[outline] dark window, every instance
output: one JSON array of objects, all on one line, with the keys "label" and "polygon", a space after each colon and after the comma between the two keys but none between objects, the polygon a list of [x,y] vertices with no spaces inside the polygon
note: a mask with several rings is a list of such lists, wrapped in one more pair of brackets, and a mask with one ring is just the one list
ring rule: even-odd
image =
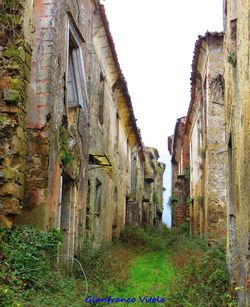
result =
[{"label": "dark window", "polygon": [[95,212],[99,215],[101,210],[101,206],[102,194],[102,185],[100,181],[98,180],[96,180],[96,205]]},{"label": "dark window", "polygon": [[104,78],[102,74],[100,76],[100,82],[99,93],[99,97],[98,114],[98,119],[100,124],[103,125],[104,121]]},{"label": "dark window", "polygon": [[116,117],[116,142],[115,146],[116,148],[116,152],[119,153],[119,132],[120,134],[119,129],[119,116],[117,112]]},{"label": "dark window", "polygon": [[88,180],[88,189],[87,198],[86,213],[86,230],[90,230],[91,228],[91,223],[90,218],[91,220],[90,215],[91,215],[90,208],[90,195],[91,191],[90,180]]},{"label": "dark window", "polygon": [[61,232],[63,236],[63,247],[62,251],[64,256],[67,257],[70,255],[70,245],[72,228],[72,224],[74,216],[72,215],[71,208],[71,191],[73,184],[73,182],[67,177],[63,177],[62,186],[62,194],[61,207],[60,228]]}]

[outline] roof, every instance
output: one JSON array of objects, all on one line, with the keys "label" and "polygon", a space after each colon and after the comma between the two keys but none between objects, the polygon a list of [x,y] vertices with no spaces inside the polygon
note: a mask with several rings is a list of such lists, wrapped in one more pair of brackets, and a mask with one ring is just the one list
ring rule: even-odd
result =
[{"label": "roof", "polygon": [[141,135],[136,123],[136,120],[133,109],[132,102],[128,89],[127,83],[125,78],[123,74],[119,63],[117,54],[112,36],[110,29],[108,20],[106,14],[104,5],[100,4],[99,3],[99,8],[100,14],[104,27],[113,58],[119,76],[117,82],[116,80],[115,84],[119,84],[119,87],[123,92],[126,99],[128,109],[130,116],[130,123],[136,136],[136,138],[138,145],[141,149],[141,153],[144,160],[145,158],[143,151],[143,145]]},{"label": "roof", "polygon": [[191,83],[191,98],[187,114],[186,126],[185,130],[187,131],[187,127],[188,125],[189,119],[193,104],[195,96],[196,83],[197,73],[197,69],[199,58],[200,53],[202,44],[204,40],[206,40],[210,37],[223,37],[225,33],[221,32],[211,32],[207,31],[204,36],[200,35],[199,35],[197,41],[196,39],[195,45],[192,63],[191,68],[191,75],[190,79]]},{"label": "roof", "polygon": [[182,128],[186,123],[186,116],[185,116],[178,118],[176,121],[175,129],[174,131],[174,135],[168,137],[168,149],[171,156],[172,154],[172,162],[174,159],[175,151],[177,143],[178,138],[183,136],[185,132],[183,128],[181,129],[180,130],[180,126],[182,123]]}]

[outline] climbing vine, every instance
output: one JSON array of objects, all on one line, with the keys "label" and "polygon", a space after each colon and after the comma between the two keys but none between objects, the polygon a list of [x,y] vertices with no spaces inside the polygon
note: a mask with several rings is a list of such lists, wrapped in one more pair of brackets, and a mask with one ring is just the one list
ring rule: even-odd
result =
[{"label": "climbing vine", "polygon": [[153,194],[153,200],[154,204],[159,204],[159,199],[157,194],[158,193],[154,191]]},{"label": "climbing vine", "polygon": [[229,64],[231,64],[233,68],[236,68],[237,61],[236,58],[236,54],[233,52],[232,52],[228,54],[228,56],[227,60]]},{"label": "climbing vine", "polygon": [[186,180],[190,180],[190,165],[189,165],[183,170],[183,174]]},{"label": "climbing vine", "polygon": [[69,136],[67,130],[63,127],[61,127],[59,132],[60,140],[60,159],[62,164],[66,167],[71,165],[73,160],[73,155],[69,147]]},{"label": "climbing vine", "polygon": [[186,200],[186,204],[189,206],[192,204],[193,200],[193,198],[189,195]]},{"label": "climbing vine", "polygon": [[77,147],[76,142],[67,129],[63,126],[59,129],[59,135],[60,155],[60,160],[61,164],[64,169],[72,178],[77,179],[79,175],[80,171],[80,154],[78,146]]}]

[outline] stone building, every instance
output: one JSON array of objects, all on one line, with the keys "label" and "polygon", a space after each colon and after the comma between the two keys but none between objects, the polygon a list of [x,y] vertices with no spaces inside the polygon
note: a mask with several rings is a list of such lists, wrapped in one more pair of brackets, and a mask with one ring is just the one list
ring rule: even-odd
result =
[{"label": "stone building", "polygon": [[94,13],[93,35],[92,60],[93,81],[92,102],[90,112],[90,166],[88,175],[89,189],[89,194],[87,206],[87,230],[88,236],[96,242],[106,241],[119,236],[121,228],[125,226],[126,212],[128,220],[132,213],[131,223],[139,223],[139,217],[137,217],[139,210],[138,206],[141,201],[142,195],[142,191],[136,182],[138,180],[136,172],[139,173],[139,169],[143,170],[144,153],[140,134],[135,122],[136,122],[132,107],[131,99],[128,92],[127,84],[121,71],[108,23],[103,6],[99,5],[99,10]]},{"label": "stone building", "polygon": [[185,222],[189,220],[189,207],[192,203],[189,190],[190,180],[190,172],[189,149],[189,141],[188,137],[185,133],[186,121],[186,117],[182,117],[177,119],[174,134],[168,138],[168,149],[171,156],[171,168],[172,172],[171,183],[171,195],[170,199],[171,211],[171,226],[180,226]]},{"label": "stone building", "polygon": [[224,116],[224,101],[223,97],[224,93],[223,62],[223,33],[211,33],[207,32],[204,36],[200,36],[196,42],[195,46],[191,77],[191,100],[186,121],[186,134],[188,135],[190,144],[190,195],[193,200],[190,207],[190,212],[191,232],[198,234],[203,234],[213,240],[226,235],[226,166],[224,152],[225,135],[223,129],[225,121]]},{"label": "stone building", "polygon": [[165,170],[165,164],[158,161],[159,154],[156,148],[150,147],[145,147],[145,157],[144,180],[144,184],[142,212],[142,225],[147,225],[158,226],[162,221],[162,213],[163,209],[162,205],[163,201],[163,174]]},{"label": "stone building", "polygon": [[[62,1],[47,0],[21,1],[3,0],[0,4],[1,16],[7,16],[0,31],[0,134],[0,225],[9,227],[20,224],[30,224],[45,230],[55,227],[61,231],[64,237],[63,254],[68,259],[79,251],[86,239],[96,242],[108,241],[119,236],[121,228],[128,224],[142,224],[145,156],[139,129],[137,127],[132,105],[126,82],[120,67],[104,9],[98,0]],[[163,191],[160,178],[157,182],[160,193]],[[161,197],[154,205],[161,206]],[[160,210],[154,209],[154,215]]]},{"label": "stone building", "polygon": [[[71,256],[79,249],[84,237],[86,200],[87,194],[87,173],[89,153],[89,134],[92,85],[92,54],[90,48],[92,41],[93,16],[98,4],[93,1],[81,1],[79,8],[74,1],[32,1],[22,1],[23,5],[17,10],[24,13],[20,20],[21,36],[18,40],[22,46],[14,45],[18,52],[13,52],[8,48],[8,44],[4,44],[3,60],[13,62],[17,61],[27,75],[17,77],[19,81],[25,82],[25,102],[22,102],[13,83],[4,93],[3,101],[7,110],[0,109],[10,119],[13,115],[8,108],[15,106],[19,115],[20,122],[11,124],[18,127],[11,134],[14,151],[6,150],[5,161],[10,161],[7,155],[11,156],[12,164],[5,163],[2,168],[8,181],[1,184],[0,195],[9,201],[9,205],[3,205],[5,219],[11,216],[15,224],[31,224],[46,230],[52,227],[60,229],[64,236],[64,243],[63,252],[66,257]],[[11,212],[15,206],[10,204],[14,197],[18,198],[19,206],[19,212]],[[13,174],[19,169],[23,171],[23,176],[14,176],[9,179],[6,175],[11,170]]]},{"label": "stone building", "polygon": [[228,159],[228,174],[227,172],[228,184],[227,198],[228,206],[227,218],[228,226],[228,263],[234,287],[239,287],[238,294],[238,298],[239,306],[250,306],[250,267],[249,263],[250,253],[250,208],[249,204],[250,196],[250,183],[249,179],[250,173],[250,135],[249,131],[250,109],[249,101],[250,97],[249,88],[250,88],[249,73],[249,30],[250,22],[249,15],[250,1],[228,0],[224,2],[224,24],[225,40],[224,44],[225,86],[225,119],[226,137],[224,159]]},{"label": "stone building", "polygon": [[131,185],[130,192],[127,196],[126,207],[126,226],[133,225],[142,225],[142,207],[144,187],[144,179],[145,157],[145,152],[144,147],[140,148],[141,147],[135,147],[131,153]]}]

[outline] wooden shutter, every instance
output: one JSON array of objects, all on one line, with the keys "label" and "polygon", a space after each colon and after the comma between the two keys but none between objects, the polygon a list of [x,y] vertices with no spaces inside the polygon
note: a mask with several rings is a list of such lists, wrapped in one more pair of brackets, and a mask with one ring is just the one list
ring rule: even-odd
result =
[{"label": "wooden shutter", "polygon": [[76,81],[74,69],[73,60],[73,55],[72,57],[73,50],[71,49],[69,50],[68,65],[68,71],[67,88],[67,92],[68,106],[70,107],[77,106],[78,104],[77,89],[76,85]]}]

